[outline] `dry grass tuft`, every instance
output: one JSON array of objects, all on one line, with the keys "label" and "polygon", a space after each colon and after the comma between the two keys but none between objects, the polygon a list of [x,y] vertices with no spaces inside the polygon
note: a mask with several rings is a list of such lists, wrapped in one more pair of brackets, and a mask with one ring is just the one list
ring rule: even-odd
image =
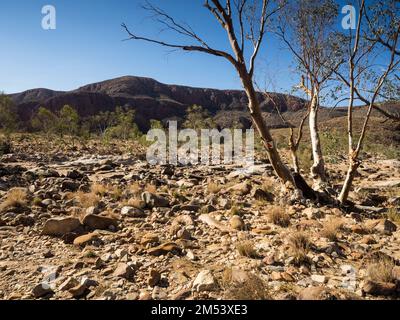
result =
[{"label": "dry grass tuft", "polygon": [[107,186],[103,184],[96,182],[92,184],[91,188],[91,192],[96,195],[103,197],[107,194],[108,190]]},{"label": "dry grass tuft", "polygon": [[243,281],[234,281],[232,278],[232,269],[228,268],[224,270],[222,277],[221,284],[224,291],[224,299],[231,300],[270,300],[272,299],[268,288],[266,284],[260,277],[256,275],[251,273],[247,273],[247,278]]},{"label": "dry grass tuft", "polygon": [[220,192],[222,188],[223,187],[219,184],[213,182],[209,182],[211,183],[208,183],[207,188],[208,193],[212,194],[216,194]]},{"label": "dry grass tuft", "polygon": [[142,209],[146,206],[145,205],[144,201],[138,198],[132,198],[127,201],[127,205],[133,207],[140,209]]},{"label": "dry grass tuft", "polygon": [[280,207],[273,207],[268,213],[269,220],[276,225],[283,227],[288,227],[290,224],[290,216],[286,213],[284,209]]},{"label": "dry grass tuft", "polygon": [[28,201],[27,198],[27,193],[25,189],[21,188],[14,188],[9,190],[0,206],[0,211],[10,208],[15,207],[22,207],[26,206]]},{"label": "dry grass tuft", "polygon": [[142,190],[142,188],[139,183],[135,182],[136,183],[132,183],[128,188],[130,194],[135,196],[140,195],[140,194]]},{"label": "dry grass tuft", "polygon": [[268,193],[274,193],[275,189],[275,185],[277,185],[273,182],[275,181],[269,180],[264,180],[261,187],[262,190]]},{"label": "dry grass tuft", "polygon": [[258,258],[258,255],[253,242],[249,240],[245,241],[244,241],[237,243],[236,248],[238,251],[240,255],[250,258]]},{"label": "dry grass tuft", "polygon": [[97,194],[93,193],[95,192],[85,193],[81,191],[75,192],[74,199],[78,201],[80,205],[84,208],[88,208],[94,206],[95,206],[100,202],[100,198]]},{"label": "dry grass tuft", "polygon": [[155,185],[151,184],[147,184],[144,189],[144,191],[152,193],[157,193],[157,187]]},{"label": "dry grass tuft", "polygon": [[343,227],[344,221],[340,218],[331,218],[324,223],[324,227],[321,231],[321,236],[326,238],[331,241],[337,241],[339,230]]},{"label": "dry grass tuft", "polygon": [[393,222],[399,225],[400,225],[400,211],[396,208],[389,208],[387,216],[388,216],[388,220],[389,219]]},{"label": "dry grass tuft", "polygon": [[394,281],[392,273],[392,271],[394,267],[395,266],[393,261],[387,258],[372,263],[367,266],[367,274],[370,279],[370,280],[378,282],[389,282],[389,283]]},{"label": "dry grass tuft", "polygon": [[294,259],[294,263],[298,265],[300,265],[304,263],[308,263],[309,261],[307,254],[309,252],[311,244],[309,237],[303,232],[297,232],[299,231],[295,232],[289,237],[288,241],[289,251],[291,255]]}]

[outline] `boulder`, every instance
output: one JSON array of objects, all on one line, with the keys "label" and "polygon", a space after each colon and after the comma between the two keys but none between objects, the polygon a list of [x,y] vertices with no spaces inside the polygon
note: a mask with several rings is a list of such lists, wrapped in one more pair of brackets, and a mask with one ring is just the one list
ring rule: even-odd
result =
[{"label": "boulder", "polygon": [[135,270],[130,266],[124,263],[119,263],[116,268],[113,274],[115,277],[119,277],[124,278],[128,280],[133,280],[134,274],[135,274]]},{"label": "boulder", "polygon": [[75,230],[81,226],[79,219],[78,219],[74,217],[66,217],[64,218],[54,218],[47,220],[43,228],[42,233],[43,235],[58,236],[62,236]]},{"label": "boulder", "polygon": [[218,288],[218,284],[214,276],[210,270],[202,270],[197,276],[194,281],[192,286],[192,290],[199,292],[206,291],[213,291],[217,289]]},{"label": "boulder", "polygon": [[169,205],[169,200],[162,196],[152,193],[148,192],[144,192],[141,196],[142,200],[145,202],[146,206],[150,208],[157,207],[168,207]]},{"label": "boulder", "polygon": [[110,228],[111,226],[116,227],[118,226],[118,222],[115,219],[108,217],[92,214],[86,214],[82,220],[82,224],[92,229],[98,229],[105,230]]}]

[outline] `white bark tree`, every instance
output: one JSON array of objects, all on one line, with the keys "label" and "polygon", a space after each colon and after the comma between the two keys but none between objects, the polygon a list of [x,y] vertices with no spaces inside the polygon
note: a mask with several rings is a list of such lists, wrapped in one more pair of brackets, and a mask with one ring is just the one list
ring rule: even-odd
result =
[{"label": "white bark tree", "polygon": [[[338,200],[343,204],[347,201],[353,182],[357,170],[361,163],[360,155],[368,129],[371,114],[374,108],[382,112],[376,104],[380,97],[380,93],[385,83],[393,75],[398,77],[398,67],[400,63],[398,50],[400,29],[399,11],[395,14],[389,16],[389,29],[383,29],[388,20],[386,16],[384,20],[379,19],[376,15],[380,15],[381,11],[375,12],[367,7],[365,0],[358,1],[358,16],[357,27],[355,33],[352,33],[342,42],[350,48],[347,54],[347,65],[335,72],[341,82],[345,84],[348,89],[349,99],[347,115],[348,147],[348,170]],[[367,105],[367,110],[358,139],[354,138],[354,121],[353,117],[354,105],[357,100],[361,101]],[[385,41],[377,35],[376,30],[384,30],[387,36]],[[385,60],[384,65],[376,66],[378,61]],[[379,21],[384,21],[381,25]],[[393,5],[397,2],[394,0]]]},{"label": "white bark tree", "polygon": [[275,33],[285,44],[294,57],[299,71],[302,76],[302,81],[299,88],[302,89],[310,100],[309,109],[309,125],[313,160],[313,164],[310,169],[314,184],[314,189],[322,189],[325,182],[327,182],[327,176],[319,133],[318,122],[318,112],[320,105],[321,93],[332,75],[334,70],[339,67],[342,61],[337,59],[336,51],[338,48],[332,40],[332,35],[335,33],[334,26],[337,20],[338,12],[338,5],[332,0],[311,0],[307,1],[295,0],[289,3],[284,9],[276,24]]},{"label": "white bark tree", "polygon": [[[187,51],[196,51],[224,58],[232,64],[239,76],[248,99],[248,107],[252,121],[262,140],[271,164],[282,183],[298,190],[295,180],[291,172],[282,160],[270,131],[263,118],[253,81],[254,76],[256,59],[259,53],[265,37],[267,25],[273,15],[281,10],[284,2],[269,0],[227,0],[223,3],[219,0],[206,0],[204,6],[213,16],[225,31],[231,47],[231,52],[213,48],[204,40],[188,25],[179,23],[164,11],[148,3],[145,8],[153,13],[156,18],[164,27],[192,40],[192,45],[177,44],[138,35],[130,30],[125,24],[122,25],[128,34],[130,40],[140,40],[171,48]],[[250,52],[250,58],[246,62],[246,52]]]}]

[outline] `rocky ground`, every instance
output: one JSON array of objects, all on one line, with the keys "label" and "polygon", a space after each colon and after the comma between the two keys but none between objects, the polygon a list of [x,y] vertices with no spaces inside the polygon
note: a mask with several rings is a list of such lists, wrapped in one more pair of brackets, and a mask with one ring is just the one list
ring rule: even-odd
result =
[{"label": "rocky ground", "polygon": [[[15,142],[14,152],[0,158],[0,299],[13,299],[231,299],[396,299],[400,292],[400,236],[399,226],[400,187],[400,161],[368,157],[362,165],[351,198],[358,206],[346,210],[327,206],[319,206],[308,201],[296,203],[280,191],[269,164],[258,161],[252,173],[238,172],[233,166],[150,167],[143,158],[144,147],[132,145],[109,145],[93,142],[72,147],[42,138],[22,138]],[[344,176],[346,166],[329,164],[330,175],[338,182]]]}]

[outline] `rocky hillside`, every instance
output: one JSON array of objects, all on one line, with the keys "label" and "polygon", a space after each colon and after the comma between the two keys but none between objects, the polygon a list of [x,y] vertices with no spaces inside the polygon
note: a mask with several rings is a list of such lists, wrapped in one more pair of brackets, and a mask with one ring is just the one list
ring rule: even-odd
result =
[{"label": "rocky hillside", "polygon": [[[141,129],[146,129],[150,119],[164,120],[173,117],[183,117],[188,106],[195,104],[201,105],[215,115],[221,112],[234,112],[236,118],[243,116],[239,113],[246,111],[247,99],[244,92],[239,90],[221,90],[202,88],[196,88],[174,85],[166,85],[149,78],[128,76],[87,85],[75,90],[67,92],[54,91],[46,89],[35,89],[11,95],[12,99],[17,104],[21,118],[28,122],[39,106],[44,106],[54,111],[60,109],[63,105],[68,104],[76,108],[81,116],[89,116],[101,111],[112,110],[117,106],[126,106],[137,109],[137,121]],[[275,93],[271,95],[278,104],[283,112],[289,111],[293,112],[303,109],[306,101],[296,97]],[[268,113],[274,110],[274,105],[260,94],[263,111]]]}]

